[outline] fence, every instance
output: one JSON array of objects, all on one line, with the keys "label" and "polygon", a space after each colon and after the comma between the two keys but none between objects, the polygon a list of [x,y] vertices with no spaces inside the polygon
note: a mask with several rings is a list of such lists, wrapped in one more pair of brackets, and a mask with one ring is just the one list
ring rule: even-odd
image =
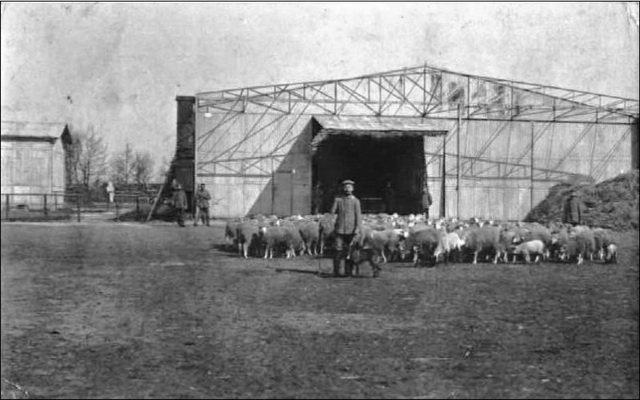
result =
[{"label": "fence", "polygon": [[150,207],[143,206],[153,201],[153,197],[146,193],[138,193],[116,192],[113,203],[109,202],[107,197],[103,200],[96,200],[87,193],[68,193],[61,192],[57,193],[1,194],[1,220],[41,221],[56,220],[60,221],[69,220],[75,220],[79,221],[90,219],[113,219],[118,220],[125,214],[135,211],[136,216],[140,215]]}]

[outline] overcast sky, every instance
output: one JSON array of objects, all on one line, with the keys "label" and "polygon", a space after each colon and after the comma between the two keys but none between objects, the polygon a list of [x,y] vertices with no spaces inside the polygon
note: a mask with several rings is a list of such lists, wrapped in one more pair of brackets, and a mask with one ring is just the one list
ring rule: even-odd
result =
[{"label": "overcast sky", "polygon": [[80,130],[92,125],[105,137],[111,152],[121,151],[128,140],[136,150],[149,150],[158,161],[171,158],[175,146],[176,96],[220,89],[350,77],[426,64],[466,73],[552,85],[638,99],[639,69],[637,7],[622,3],[391,3],[7,3],[3,3],[2,30],[2,120],[63,121]]}]

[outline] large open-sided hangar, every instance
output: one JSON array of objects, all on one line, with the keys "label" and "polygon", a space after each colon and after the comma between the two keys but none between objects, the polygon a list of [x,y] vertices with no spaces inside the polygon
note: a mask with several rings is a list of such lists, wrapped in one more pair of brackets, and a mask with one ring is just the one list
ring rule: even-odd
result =
[{"label": "large open-sided hangar", "polygon": [[178,98],[178,146],[194,148],[174,160],[174,171],[191,191],[195,183],[205,183],[218,203],[210,211],[217,218],[237,217],[252,214],[307,214],[311,212],[312,188],[320,183],[324,193],[321,212],[330,208],[337,182],[348,177],[356,181],[356,195],[362,200],[364,211],[380,211],[381,188],[390,180],[396,191],[396,209],[401,215],[419,211],[422,185],[426,183],[433,196],[432,216],[482,217],[517,221],[547,195],[550,187],[577,174],[592,176],[598,182],[638,166],[638,100],[549,86],[464,74],[427,66],[421,66],[354,78],[223,90]]}]

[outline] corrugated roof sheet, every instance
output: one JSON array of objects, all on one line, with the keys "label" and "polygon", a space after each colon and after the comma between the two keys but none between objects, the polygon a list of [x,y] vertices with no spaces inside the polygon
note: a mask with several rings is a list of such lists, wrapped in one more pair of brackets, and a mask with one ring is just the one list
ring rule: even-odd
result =
[{"label": "corrugated roof sheet", "polygon": [[45,139],[56,139],[62,136],[67,126],[65,123],[51,123],[29,122],[1,121],[1,137],[8,137],[38,138]]}]

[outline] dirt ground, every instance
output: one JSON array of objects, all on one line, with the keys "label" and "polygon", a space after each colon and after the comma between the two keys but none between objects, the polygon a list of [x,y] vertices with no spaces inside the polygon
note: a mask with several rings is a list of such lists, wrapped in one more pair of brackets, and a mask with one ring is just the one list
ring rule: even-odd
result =
[{"label": "dirt ground", "polygon": [[33,397],[62,398],[218,398],[222,397],[297,398],[638,398],[638,231],[620,235],[619,265],[593,263],[581,266],[550,263],[538,265],[449,264],[417,269],[407,264],[386,264],[381,279],[371,279],[371,270],[365,265],[362,278],[331,278],[316,274],[318,268],[329,273],[331,261],[301,257],[295,260],[241,259],[222,250],[223,226],[179,228],[168,224],[107,223],[97,224],[59,223],[2,223],[2,363],[3,397],[10,396],[10,386],[16,383]]}]

